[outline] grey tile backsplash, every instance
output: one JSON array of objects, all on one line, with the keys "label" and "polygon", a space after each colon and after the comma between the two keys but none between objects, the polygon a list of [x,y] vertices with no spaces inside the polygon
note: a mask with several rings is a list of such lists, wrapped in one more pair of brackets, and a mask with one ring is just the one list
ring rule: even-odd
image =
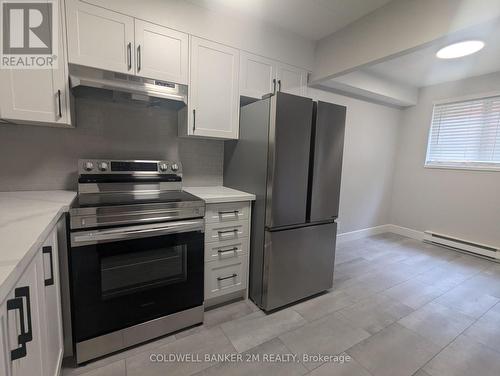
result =
[{"label": "grey tile backsplash", "polygon": [[102,101],[94,98],[78,98],[75,105],[77,126],[75,129],[66,129],[36,126],[8,124],[0,124],[0,191],[33,190],[76,189],[76,181],[77,159],[82,158],[138,159],[156,159],[179,160],[184,166],[184,186],[221,185],[223,178],[223,141],[181,138],[177,137],[177,112],[173,109],[151,107],[141,104]]}]

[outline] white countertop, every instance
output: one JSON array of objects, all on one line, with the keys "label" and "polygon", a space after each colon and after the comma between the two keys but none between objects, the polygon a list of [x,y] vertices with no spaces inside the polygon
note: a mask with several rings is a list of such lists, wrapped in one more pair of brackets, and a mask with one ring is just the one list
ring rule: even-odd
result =
[{"label": "white countertop", "polygon": [[71,203],[76,196],[76,192],[68,191],[24,191],[20,192],[0,192],[0,303],[18,278],[34,254],[42,245],[49,233],[56,224],[62,213],[68,210]]},{"label": "white countertop", "polygon": [[245,192],[221,186],[214,186],[210,187],[183,187],[183,190],[187,191],[187,192],[199,197],[207,203],[219,203],[228,202],[247,201],[251,201],[255,200],[255,195],[250,193]]}]

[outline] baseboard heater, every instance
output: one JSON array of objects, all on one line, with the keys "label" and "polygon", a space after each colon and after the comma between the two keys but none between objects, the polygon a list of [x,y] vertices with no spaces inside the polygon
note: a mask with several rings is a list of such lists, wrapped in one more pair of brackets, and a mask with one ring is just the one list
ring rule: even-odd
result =
[{"label": "baseboard heater", "polygon": [[424,231],[424,242],[440,245],[460,251],[476,255],[494,260],[500,260],[500,248],[495,247],[488,245],[473,242],[437,233],[430,231]]}]

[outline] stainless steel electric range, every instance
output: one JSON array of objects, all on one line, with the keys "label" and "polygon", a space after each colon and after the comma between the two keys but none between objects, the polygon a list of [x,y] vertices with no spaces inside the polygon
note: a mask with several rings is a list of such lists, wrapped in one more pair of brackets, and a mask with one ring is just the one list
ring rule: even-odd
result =
[{"label": "stainless steel electric range", "polygon": [[69,256],[72,326],[72,331],[76,361],[79,364],[198,323],[203,321],[204,220],[205,204],[201,199],[182,190],[182,169],[179,163],[165,161],[79,160],[78,196],[69,213],[69,230],[70,245]]}]

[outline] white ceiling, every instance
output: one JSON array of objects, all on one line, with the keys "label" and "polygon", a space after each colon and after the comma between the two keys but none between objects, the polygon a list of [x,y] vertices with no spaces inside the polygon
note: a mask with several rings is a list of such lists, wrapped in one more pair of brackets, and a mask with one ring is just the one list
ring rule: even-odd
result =
[{"label": "white ceiling", "polygon": [[[443,41],[437,42],[432,45],[397,58],[392,59],[363,69],[365,73],[371,73],[379,77],[388,79],[392,81],[416,87],[422,87],[440,83],[459,80],[469,77],[500,71],[500,45],[499,41],[500,29],[500,22],[496,22],[472,30],[464,31]],[[454,42],[469,39],[480,39],[486,43],[484,49],[477,53],[463,58],[444,60],[436,58],[435,54],[442,47]]]},{"label": "white ceiling", "polygon": [[392,0],[186,0],[192,3],[213,11],[219,11],[227,13],[235,12],[244,15],[278,26],[312,40],[318,40],[329,35],[391,1]]}]

